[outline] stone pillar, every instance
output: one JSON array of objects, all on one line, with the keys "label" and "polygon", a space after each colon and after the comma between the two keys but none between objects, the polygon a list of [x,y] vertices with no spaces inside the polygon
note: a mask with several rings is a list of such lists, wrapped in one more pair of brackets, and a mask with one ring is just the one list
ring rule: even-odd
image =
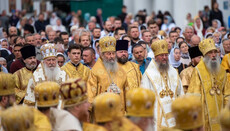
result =
[{"label": "stone pillar", "polygon": [[53,11],[53,6],[50,1],[46,1],[46,10],[49,11]]},{"label": "stone pillar", "polygon": [[134,13],[135,16],[138,12],[140,10],[146,9],[148,15],[151,14],[152,10],[153,11],[152,5],[151,7],[152,3],[153,0],[133,0],[134,4],[134,11],[135,15]]},{"label": "stone pillar", "polygon": [[174,14],[173,12],[174,19],[176,23],[177,26],[184,28],[185,26],[186,15],[189,13],[191,13],[192,17],[193,18],[198,15],[198,11],[203,9],[205,5],[209,5],[210,7],[211,1],[209,0],[201,0],[203,1],[199,0],[174,0],[173,5],[173,10]]},{"label": "stone pillar", "polygon": [[161,10],[163,14],[165,11],[169,11],[171,14],[172,16],[173,14],[173,0],[153,0],[152,5],[152,10],[153,8],[156,14],[157,14],[159,10]]},{"label": "stone pillar", "polygon": [[127,13],[132,13],[133,15],[134,9],[134,3],[133,5],[134,1],[132,0],[123,0],[123,6],[124,4],[127,8]]},{"label": "stone pillar", "polygon": [[22,10],[22,0],[16,0],[16,10]]},{"label": "stone pillar", "polygon": [[37,11],[37,16],[40,12],[40,1],[34,1],[33,4],[33,9]]}]

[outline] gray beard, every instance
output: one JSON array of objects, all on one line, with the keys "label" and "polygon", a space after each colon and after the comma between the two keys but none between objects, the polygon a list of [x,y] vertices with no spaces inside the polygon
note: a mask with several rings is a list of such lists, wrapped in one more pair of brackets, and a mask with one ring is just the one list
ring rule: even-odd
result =
[{"label": "gray beard", "polygon": [[25,62],[26,67],[31,70],[35,69],[37,65],[30,65],[26,63]]},{"label": "gray beard", "polygon": [[57,64],[56,67],[48,67],[44,62],[44,69],[45,75],[47,79],[47,81],[57,81],[56,78],[59,71],[59,67]]},{"label": "gray beard", "polygon": [[211,74],[218,74],[220,70],[220,57],[218,56],[216,56],[216,60],[211,60],[208,56],[204,56],[204,59],[203,59],[206,66],[208,70]]},{"label": "gray beard", "polygon": [[165,73],[168,72],[169,68],[169,65],[168,60],[166,64],[164,64],[156,62],[159,70],[161,73]]},{"label": "gray beard", "polygon": [[104,65],[107,71],[110,72],[116,73],[118,69],[117,59],[116,58],[114,62],[107,61],[109,60],[104,59],[103,62]]}]

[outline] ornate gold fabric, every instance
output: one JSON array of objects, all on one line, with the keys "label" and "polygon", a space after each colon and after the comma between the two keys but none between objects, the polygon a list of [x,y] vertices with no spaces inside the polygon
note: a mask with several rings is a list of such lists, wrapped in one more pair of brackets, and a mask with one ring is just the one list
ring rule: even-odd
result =
[{"label": "ornate gold fabric", "polygon": [[155,100],[155,95],[153,91],[148,89],[142,88],[135,88],[128,91],[126,97],[127,116],[142,117],[153,117],[154,104]]},{"label": "ornate gold fabric", "polygon": [[33,109],[27,106],[23,106],[19,105],[21,106],[14,106],[9,108],[1,113],[1,122],[4,130],[9,131],[14,131],[18,130],[23,131],[35,131],[36,129],[34,125],[34,118]]},{"label": "ornate gold fabric", "polygon": [[16,103],[19,104],[22,100],[25,97],[28,83],[30,78],[32,78],[33,74],[33,72],[29,70],[25,67],[17,71],[13,74],[14,76],[16,86],[15,89]]},{"label": "ornate gold fabric", "polygon": [[194,67],[193,66],[189,66],[189,67],[183,70],[180,74],[181,81],[184,89],[184,92],[187,93],[188,87],[190,83],[191,78],[193,70],[194,70]]},{"label": "ornate gold fabric", "polygon": [[36,128],[37,131],[51,131],[52,129],[51,123],[50,122],[47,116],[42,113],[36,109],[34,108],[32,108],[34,115],[34,124]]},{"label": "ornate gold fabric", "polygon": [[102,93],[95,97],[95,98],[93,102],[93,109],[95,118],[95,122],[100,123],[112,121],[115,119],[119,118],[123,116],[122,113],[121,109],[122,107],[121,103],[121,99],[119,95],[114,93]]},{"label": "ornate gold fabric", "polygon": [[[202,109],[203,109],[204,118],[205,122],[204,121],[205,130],[208,131],[217,131],[221,130],[219,120],[220,111],[221,111],[223,107],[228,101],[230,93],[230,85],[228,81],[227,82],[227,78],[225,70],[221,67],[220,72],[215,76],[210,74],[206,67],[204,62],[202,58],[200,62],[196,67],[195,67],[188,90],[188,94],[198,95],[201,96],[201,101],[203,105]],[[220,95],[216,92],[213,94],[210,93],[214,86],[218,88],[220,91]]]},{"label": "ornate gold fabric", "polygon": [[77,67],[73,66],[71,62],[69,62],[65,64],[61,69],[63,70],[68,74],[69,78],[82,78],[82,81],[83,79],[86,83],[87,81],[89,76],[90,70],[89,68],[80,63],[79,62],[79,66]]},{"label": "ornate gold fabric", "polygon": [[155,56],[162,54],[167,54],[168,52],[168,43],[164,40],[158,40],[154,42],[153,42],[151,46],[151,48],[153,51]]},{"label": "ornate gold fabric", "polygon": [[44,82],[40,83],[35,86],[35,90],[34,92],[35,98],[37,105],[37,107],[49,107],[58,105],[59,101],[59,95],[60,85],[58,83],[49,81]]},{"label": "ornate gold fabric", "polygon": [[1,72],[0,75],[0,96],[10,95],[15,94],[15,89],[14,91],[15,85],[15,83],[13,75],[11,74]]},{"label": "ornate gold fabric", "polygon": [[104,37],[99,40],[99,44],[101,51],[101,53],[109,51],[116,51],[115,47],[116,49],[116,39],[114,37],[110,36],[106,36]]},{"label": "ornate gold fabric", "polygon": [[127,82],[129,87],[132,88],[139,88],[141,83],[142,75],[139,68],[139,65],[135,63],[131,62],[127,62],[124,64],[119,64],[124,70],[126,72],[127,76]]},{"label": "ornate gold fabric", "polygon": [[227,107],[225,108],[221,111],[220,120],[221,126],[223,130],[224,131],[226,131],[230,129],[230,105],[227,105],[229,106],[225,106]]},{"label": "ornate gold fabric", "polygon": [[141,129],[137,126],[131,122],[131,121],[124,117],[121,118],[113,121],[112,120],[111,127],[111,131],[141,131]]},{"label": "ornate gold fabric", "polygon": [[54,44],[48,43],[46,44],[41,46],[41,49],[40,49],[43,59],[45,59],[49,57],[56,57],[57,53],[57,49]]},{"label": "ornate gold fabric", "polygon": [[61,95],[64,101],[64,107],[69,107],[80,104],[85,101],[87,101],[86,89],[86,85],[85,81],[84,81],[80,78],[76,78],[78,79],[70,79],[63,83],[62,84],[60,90]]},{"label": "ornate gold fabric", "polygon": [[202,104],[200,100],[200,97],[196,96],[181,96],[183,97],[179,97],[173,101],[172,106],[172,112],[175,117],[176,121],[176,128],[179,129],[186,130],[190,130],[198,128],[202,126],[203,124],[203,119]]},{"label": "ornate gold fabric", "polygon": [[206,39],[202,40],[199,44],[199,48],[203,55],[204,55],[208,52],[212,50],[217,50],[215,46],[215,43],[213,39],[207,38],[209,39]]},{"label": "ornate gold fabric", "polygon": [[226,70],[229,72],[230,72],[230,54],[226,54],[223,58],[222,61],[221,66]]},{"label": "ornate gold fabric", "polygon": [[87,123],[84,122],[83,125],[83,131],[107,131],[107,129],[101,126],[95,124]]},{"label": "ornate gold fabric", "polygon": [[[92,69],[90,73],[89,78],[87,83],[87,87],[88,99],[90,103],[92,103],[95,97],[100,94],[104,92],[107,92],[108,87],[111,85],[112,81],[109,76],[107,71],[104,66],[102,60],[99,58]],[[121,92],[120,94],[119,94],[122,100],[123,111],[124,109],[125,111],[125,95],[127,90],[129,90],[129,87],[127,83],[127,77],[125,72],[119,65],[118,67],[118,71],[115,73],[110,73],[111,78],[112,76],[113,81],[119,88]]]}]

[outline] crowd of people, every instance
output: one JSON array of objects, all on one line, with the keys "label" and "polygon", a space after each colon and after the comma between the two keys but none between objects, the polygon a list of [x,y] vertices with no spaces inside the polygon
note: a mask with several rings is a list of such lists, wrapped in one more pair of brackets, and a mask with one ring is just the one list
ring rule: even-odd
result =
[{"label": "crowd of people", "polygon": [[146,10],[141,10],[135,17],[126,13],[127,7],[123,5],[121,14],[116,17],[112,16],[103,22],[102,9],[97,9],[97,15],[83,18],[81,11],[73,12],[63,18],[57,12],[35,15],[29,18],[25,17],[25,11],[13,13],[9,18],[3,10],[0,20],[2,35],[0,43],[0,130],[11,131],[29,131],[33,130],[46,131],[66,131],[70,130],[79,131],[145,131],[178,130],[205,131],[226,131],[230,129],[230,105],[229,101],[230,91],[230,34],[224,26],[222,13],[218,8],[218,3],[215,2],[211,11],[207,5],[193,19],[191,14],[187,14],[184,27],[178,27],[169,12],[147,15]]}]

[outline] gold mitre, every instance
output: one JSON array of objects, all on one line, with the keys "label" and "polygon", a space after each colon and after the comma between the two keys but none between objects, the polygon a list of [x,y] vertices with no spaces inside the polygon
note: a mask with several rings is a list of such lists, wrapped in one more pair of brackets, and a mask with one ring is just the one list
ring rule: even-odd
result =
[{"label": "gold mitre", "polygon": [[54,44],[51,44],[50,43],[42,45],[40,50],[43,57],[43,59],[45,59],[49,57],[56,57],[57,53],[57,49]]},{"label": "gold mitre", "polygon": [[34,115],[31,107],[25,106],[20,105],[18,106],[14,106],[9,108],[1,113],[1,120],[3,128],[6,131],[31,131],[36,130],[36,129],[33,123],[34,121]]},{"label": "gold mitre", "polygon": [[229,102],[228,106],[227,106],[221,111],[220,116],[220,123],[223,130],[224,131],[226,131],[230,129],[230,104]]},{"label": "gold mitre", "polygon": [[212,50],[217,50],[216,46],[215,48],[215,43],[213,39],[209,38],[207,39],[202,40],[199,44],[199,48],[203,55],[203,56],[208,52]]},{"label": "gold mitre", "polygon": [[114,37],[110,36],[106,36],[104,37],[99,40],[99,44],[101,52],[101,53],[109,51],[116,51],[116,39]]},{"label": "gold mitre", "polygon": [[87,101],[86,87],[86,83],[80,78],[75,78],[77,79],[70,79],[65,82],[61,85],[60,92],[62,97],[64,101],[64,107],[69,107],[80,104],[86,101]]},{"label": "gold mitre", "polygon": [[1,72],[0,75],[0,96],[10,95],[15,94],[15,82],[14,78],[12,74],[6,73]]},{"label": "gold mitre", "polygon": [[176,122],[176,126],[175,128],[183,130],[188,130],[195,129],[202,126],[203,124],[203,123],[202,104],[200,98],[201,97],[195,96],[183,96],[178,98],[173,101],[172,106],[172,112],[175,118]]},{"label": "gold mitre", "polygon": [[126,99],[127,112],[127,116],[142,117],[153,117],[153,111],[155,99],[155,95],[154,95],[153,91],[149,90],[150,89],[139,88],[136,88],[132,89],[127,92]]},{"label": "gold mitre", "polygon": [[154,42],[153,42],[151,46],[152,51],[153,51],[155,56],[162,54],[168,54],[168,43],[164,40],[158,40]]},{"label": "gold mitre", "polygon": [[37,105],[37,107],[48,107],[57,106],[59,102],[59,93],[60,95],[59,91],[60,87],[58,83],[49,81],[45,81],[45,82],[40,83],[35,86],[35,98]]},{"label": "gold mitre", "polygon": [[112,121],[117,118],[123,117],[122,116],[121,103],[121,99],[119,95],[114,93],[102,93],[95,97],[95,98],[93,102],[93,108],[95,120],[98,123]]}]

